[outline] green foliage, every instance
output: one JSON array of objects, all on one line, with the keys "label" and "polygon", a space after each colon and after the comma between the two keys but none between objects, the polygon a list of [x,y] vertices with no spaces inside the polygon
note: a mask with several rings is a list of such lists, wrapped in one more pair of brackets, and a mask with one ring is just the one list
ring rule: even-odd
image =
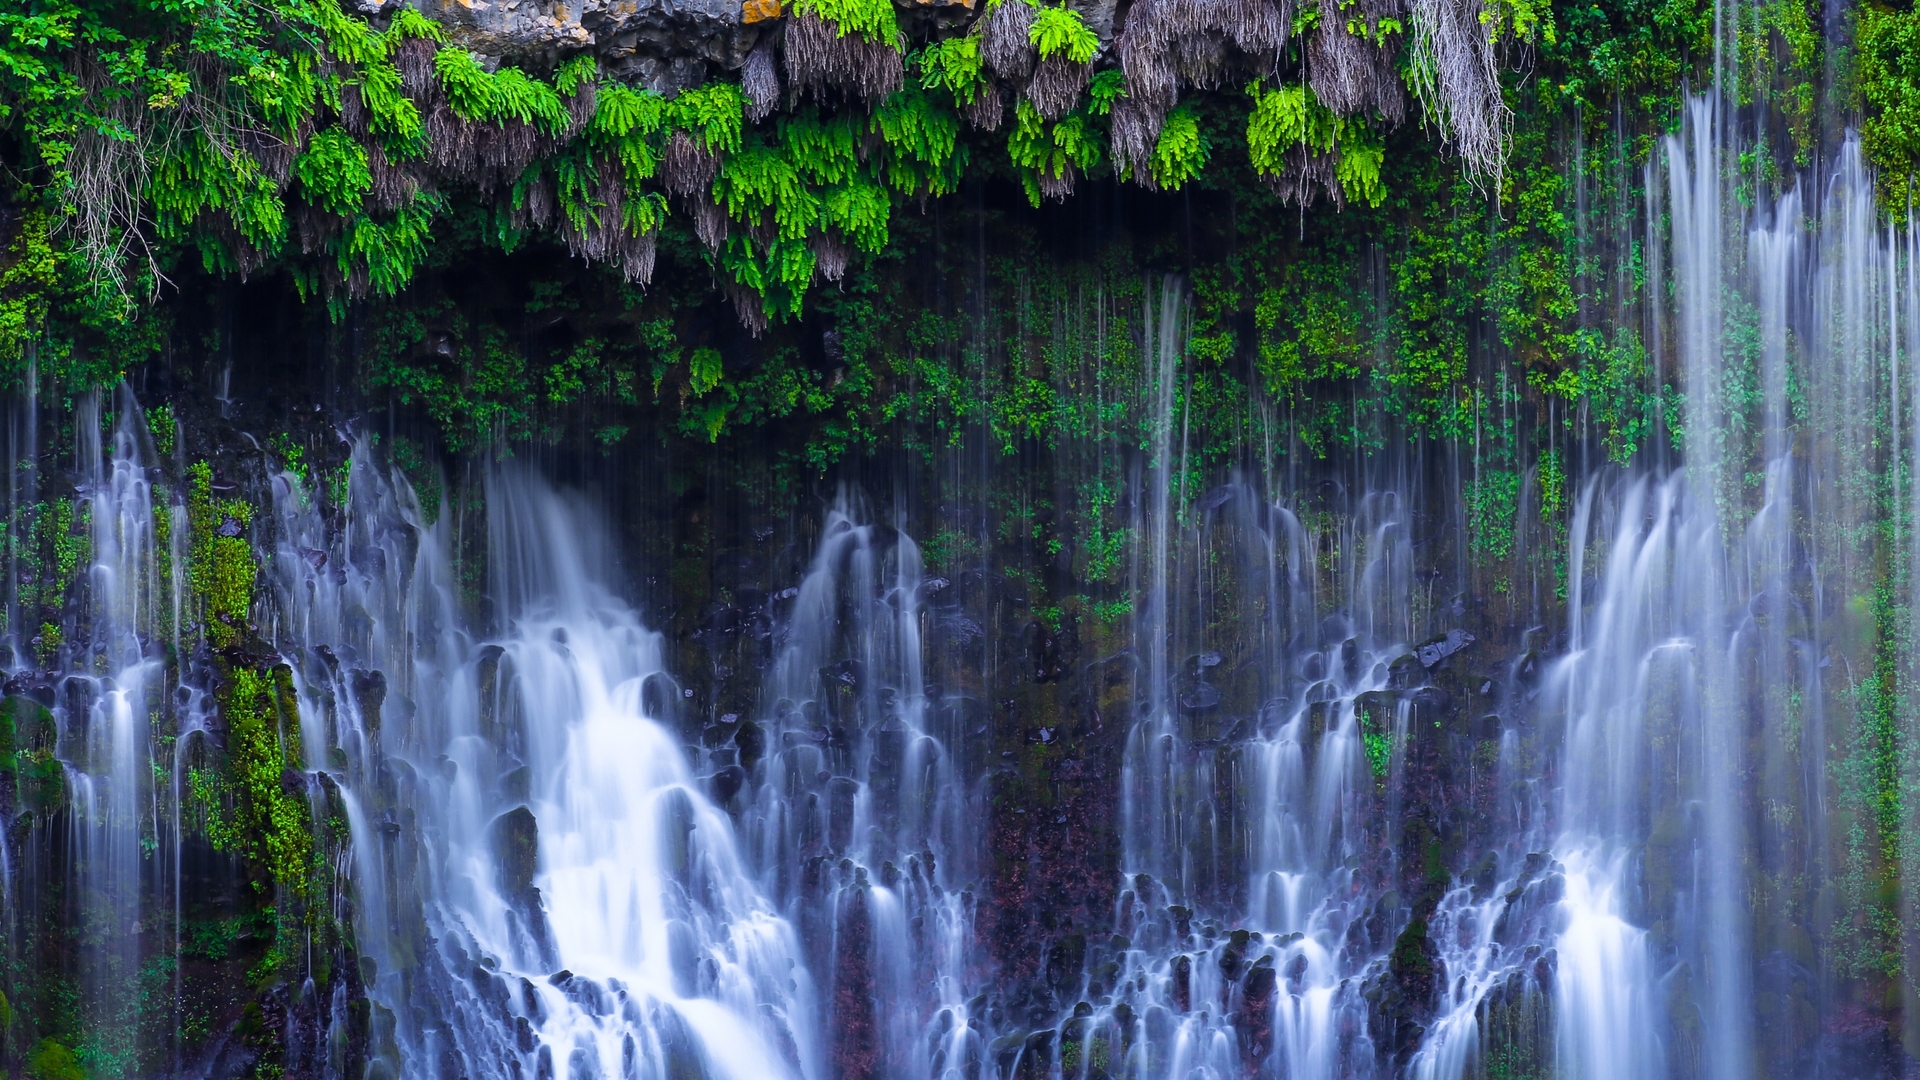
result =
[{"label": "green foliage", "polygon": [[1204,167],[1210,150],[1210,146],[1193,111],[1185,106],[1174,108],[1167,116],[1150,160],[1150,173],[1156,187],[1167,190],[1177,190],[1199,175]]},{"label": "green foliage", "polygon": [[1867,110],[1861,130],[1862,151],[1879,171],[1882,195],[1890,206],[1902,207],[1913,199],[1912,178],[1920,166],[1920,9],[1891,9],[1863,4],[1858,13],[1857,35],[1859,91]]},{"label": "green foliage", "polygon": [[1063,56],[1072,63],[1083,64],[1091,62],[1100,44],[1093,30],[1086,25],[1080,13],[1064,4],[1056,6],[1036,2],[1031,4],[1036,10],[1029,28],[1029,39],[1042,59]]},{"label": "green foliage", "polygon": [[89,1080],[73,1052],[62,1044],[50,1038],[41,1039],[27,1056],[27,1075],[35,1080]]},{"label": "green foliage", "polygon": [[965,35],[931,43],[912,58],[912,63],[920,69],[920,86],[926,90],[945,89],[958,105],[972,105],[987,86],[979,36]]},{"label": "green foliage", "polygon": [[293,170],[307,202],[330,213],[349,215],[359,212],[365,196],[372,186],[367,150],[340,128],[331,127],[314,135],[306,150],[294,159]]},{"label": "green foliage", "polygon": [[1023,98],[1016,111],[1014,127],[1008,138],[1008,151],[1031,204],[1036,208],[1041,205],[1043,192],[1040,182],[1042,178],[1062,179],[1091,169],[1102,160],[1098,141],[1084,109],[1078,109],[1050,125],[1029,102]]},{"label": "green foliage", "polygon": [[899,33],[891,0],[795,0],[793,10],[796,15],[810,15],[833,24],[840,36],[855,34],[872,41],[893,45],[898,43]]},{"label": "green foliage", "polygon": [[1287,172],[1287,155],[1303,148],[1308,155],[1338,154],[1334,170],[1346,199],[1372,207],[1380,207],[1386,195],[1381,173],[1385,155],[1383,142],[1363,118],[1341,118],[1322,105],[1306,85],[1282,85],[1268,91],[1260,81],[1247,88],[1255,102],[1247,122],[1247,144],[1250,159],[1257,173],[1277,177]]},{"label": "green foliage", "polygon": [[283,663],[263,672],[243,665],[230,668],[218,693],[222,717],[226,723],[231,782],[237,798],[235,830],[241,852],[264,870],[272,883],[289,894],[303,896],[309,889],[314,851],[311,817],[304,791],[289,792],[282,775],[301,769],[300,719],[290,671]]},{"label": "green foliage", "polygon": [[1091,115],[1103,117],[1109,115],[1116,101],[1127,96],[1125,74],[1118,70],[1110,69],[1094,73],[1090,81],[1088,94],[1089,98],[1088,110]]},{"label": "green foliage", "polygon": [[1521,476],[1517,472],[1505,469],[1486,468],[1479,471],[1467,486],[1466,497],[1471,545],[1474,552],[1494,562],[1507,560],[1513,553]]},{"label": "green foliage", "polygon": [[[468,122],[503,124],[514,122],[530,125],[549,137],[559,138],[569,126],[571,116],[554,85],[530,78],[517,68],[503,67],[489,74],[472,54],[457,48],[443,48],[435,54],[434,70],[449,104],[456,114]],[[569,85],[578,85],[579,72],[569,70]]]},{"label": "green foliage", "polygon": [[733,153],[740,148],[746,99],[739,87],[729,83],[711,83],[682,91],[670,101],[666,111],[669,125],[676,130],[688,131],[707,151],[718,153]]},{"label": "green foliage", "polygon": [[875,113],[873,123],[887,146],[884,169],[886,184],[904,196],[945,196],[956,191],[970,156],[959,140],[960,130],[958,115],[921,90],[910,86],[890,96]]},{"label": "green foliage", "polygon": [[177,424],[172,403],[161,403],[146,411],[146,422],[156,450],[162,457],[172,457],[176,446]]},{"label": "green foliage", "polygon": [[251,606],[256,567],[245,531],[251,520],[252,508],[242,500],[216,498],[212,491],[212,469],[206,461],[198,461],[188,468],[188,515],[190,534],[189,581],[202,613],[203,630],[209,643],[218,649],[234,643],[244,628]]}]

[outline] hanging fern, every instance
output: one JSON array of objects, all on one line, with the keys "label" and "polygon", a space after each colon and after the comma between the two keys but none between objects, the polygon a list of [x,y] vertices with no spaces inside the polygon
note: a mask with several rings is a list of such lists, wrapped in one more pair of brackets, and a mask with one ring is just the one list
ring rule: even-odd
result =
[{"label": "hanging fern", "polygon": [[812,184],[832,184],[844,182],[853,176],[859,166],[858,155],[859,134],[850,120],[841,118],[822,121],[815,112],[808,111],[788,119],[779,126],[786,159]]},{"label": "hanging fern", "polygon": [[1166,190],[1178,190],[1189,180],[1199,175],[1208,159],[1210,147],[1193,111],[1181,105],[1168,113],[1150,160],[1150,175],[1155,187]]},{"label": "hanging fern", "polygon": [[810,16],[832,24],[841,37],[854,34],[874,42],[895,46],[899,36],[892,0],[794,0],[793,9],[795,16]]},{"label": "hanging fern", "polygon": [[737,85],[717,82],[682,91],[670,101],[667,113],[670,126],[676,130],[689,132],[708,153],[730,153],[740,148],[746,97]]},{"label": "hanging fern", "polygon": [[913,62],[921,71],[920,86],[926,90],[944,89],[951,93],[957,105],[974,105],[984,88],[984,63],[980,49],[980,39],[972,34],[933,43],[915,55]]},{"label": "hanging fern", "polygon": [[1023,186],[1032,205],[1039,208],[1043,198],[1062,199],[1072,190],[1075,176],[1093,168],[1100,160],[1100,151],[1083,113],[1076,112],[1052,124],[1047,123],[1029,102],[1022,101],[1016,111],[1015,124],[1008,141],[1009,156],[1020,173]]},{"label": "hanging fern", "polygon": [[1060,56],[1076,64],[1090,63],[1100,46],[1097,36],[1085,23],[1080,13],[1064,5],[1057,7],[1033,4],[1036,9],[1028,34],[1029,42],[1036,47],[1040,58],[1047,59]]},{"label": "hanging fern", "polygon": [[358,212],[372,184],[367,151],[339,127],[330,127],[314,135],[305,152],[294,158],[293,171],[300,184],[302,195],[310,205],[333,214],[350,215]]},{"label": "hanging fern", "polygon": [[874,125],[886,143],[885,175],[888,184],[904,195],[946,195],[956,190],[967,159],[966,149],[959,144],[959,122],[956,115],[926,92],[910,87],[890,97],[875,115]]},{"label": "hanging fern", "polygon": [[1294,165],[1289,156],[1303,154],[1311,156],[1337,155],[1333,163],[1333,176],[1345,198],[1377,207],[1384,201],[1385,191],[1381,176],[1385,148],[1379,136],[1362,117],[1341,118],[1321,104],[1308,86],[1281,86],[1269,91],[1258,81],[1248,88],[1256,102],[1249,116],[1247,135],[1250,160],[1257,173],[1270,178],[1283,177]]}]

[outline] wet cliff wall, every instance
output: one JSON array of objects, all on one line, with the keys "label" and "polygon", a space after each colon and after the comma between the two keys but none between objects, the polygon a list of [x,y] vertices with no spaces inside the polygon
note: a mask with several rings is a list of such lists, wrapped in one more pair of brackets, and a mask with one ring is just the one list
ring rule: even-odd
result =
[{"label": "wet cliff wall", "polygon": [[[868,520],[917,538],[927,566],[928,677],[948,693],[985,837],[972,885],[981,1024],[1002,1075],[1087,1067],[1142,910],[1209,940],[1191,955],[1225,973],[1250,1074],[1274,1052],[1260,1013],[1276,982],[1241,966],[1255,812],[1250,755],[1280,653],[1366,598],[1372,532],[1391,520],[1407,546],[1379,632],[1409,648],[1368,705],[1368,885],[1356,949],[1385,958],[1366,981],[1370,1061],[1405,1068],[1446,1008],[1427,928],[1453,885],[1492,890],[1494,855],[1526,810],[1495,764],[1514,753],[1552,780],[1559,736],[1524,707],[1569,639],[1587,496],[1603,507],[1624,477],[1684,467],[1711,440],[1728,518],[1766,505],[1767,431],[1786,432],[1808,479],[1795,533],[1829,554],[1791,591],[1817,613],[1812,664],[1845,674],[1779,689],[1821,697],[1827,747],[1754,724],[1740,812],[1755,840],[1757,1071],[1797,1076],[1822,1059],[1898,1069],[1908,1032],[1906,528],[1899,348],[1829,367],[1812,315],[1796,311],[1784,411],[1770,414],[1763,304],[1728,302],[1726,362],[1691,380],[1674,266],[1694,240],[1668,204],[1688,84],[1720,86],[1728,206],[1775,206],[1798,181],[1823,191],[1864,151],[1883,207],[1905,205],[1911,11],[1664,7],[1127,5],[1038,8],[997,6],[500,7],[180,13],[51,8],[11,23],[4,301],[10,412],[8,891],[7,1067],[60,1076],[69,1050],[95,1075],[363,1073],[382,1039],[355,938],[346,810],[302,745],[270,588],[275,476],[294,472],[348,534],[349,436],[365,434],[417,493],[421,524],[452,523],[464,605],[490,619],[485,462],[507,453],[594,493],[616,524],[634,603],[661,631],[683,696],[658,708],[700,755],[747,752],[783,608],[843,490]],[[93,710],[77,677],[102,673],[97,533],[103,448],[138,442],[154,493],[153,760],[179,799],[140,812],[153,851],[122,853],[124,877],[95,874],[56,725]],[[1215,816],[1150,873],[1127,861],[1124,767],[1159,638],[1189,766],[1177,795]],[[1550,1072],[1536,997],[1554,977],[1530,972],[1483,1009],[1485,1075]],[[1274,600],[1275,503],[1302,524],[1308,617]],[[1647,828],[1650,894],[1683,894],[1690,824],[1677,814]],[[1699,1069],[1701,1008],[1680,964],[1666,1049],[1676,1075]],[[140,888],[138,951],[98,951],[119,912],[85,909],[104,882]],[[875,1075],[881,1037],[848,1020],[833,1075]],[[1178,903],[1150,903],[1132,871],[1177,884]],[[1652,931],[1678,955],[1693,947],[1677,918]],[[405,717],[369,680],[364,711]],[[835,994],[873,996],[850,961]],[[1834,333],[1864,335],[1879,306]]]}]

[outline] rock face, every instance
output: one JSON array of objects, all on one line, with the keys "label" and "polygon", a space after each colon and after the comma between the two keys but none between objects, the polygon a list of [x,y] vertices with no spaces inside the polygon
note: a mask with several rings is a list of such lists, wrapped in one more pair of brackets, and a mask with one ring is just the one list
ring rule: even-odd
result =
[{"label": "rock face", "polygon": [[[782,0],[357,0],[359,9],[372,16],[405,3],[447,28],[451,40],[488,59],[542,68],[581,51],[591,52],[606,72],[625,82],[668,94],[718,78],[737,78],[758,45],[780,46],[792,6]],[[964,28],[982,8],[973,0],[910,0],[896,5],[904,35],[909,38],[937,36]],[[1116,0],[1079,0],[1071,5],[1099,37],[1104,55],[1116,29]]]},{"label": "rock face", "polygon": [[701,84],[726,73],[738,71],[762,36],[778,27],[783,8],[779,0],[587,0],[408,0],[408,4],[448,28],[451,39],[482,55],[530,65],[548,64],[581,51],[591,51],[609,74],[624,81],[666,93]]}]

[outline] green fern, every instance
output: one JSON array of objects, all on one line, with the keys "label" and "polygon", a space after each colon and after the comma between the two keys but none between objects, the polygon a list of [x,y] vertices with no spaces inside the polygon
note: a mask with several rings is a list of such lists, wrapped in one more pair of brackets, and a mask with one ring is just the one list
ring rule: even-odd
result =
[{"label": "green fern", "polygon": [[1117,101],[1127,96],[1125,74],[1117,68],[1094,73],[1090,81],[1088,111],[1095,116],[1107,116]]},{"label": "green fern", "polygon": [[606,82],[598,88],[594,115],[585,130],[586,141],[596,152],[613,157],[623,164],[627,188],[634,189],[657,172],[658,156],[653,137],[666,125],[668,103],[656,93],[644,90],[637,91],[618,83]]},{"label": "green fern", "polygon": [[920,84],[924,90],[947,89],[958,105],[973,105],[986,85],[984,77],[984,64],[980,49],[980,39],[973,34],[932,43],[914,56],[913,62],[921,71]]},{"label": "green fern", "polygon": [[820,201],[822,219],[861,250],[871,254],[878,254],[888,244],[891,201],[886,189],[862,179],[831,188]]},{"label": "green fern", "polygon": [[709,153],[732,153],[740,147],[744,120],[745,96],[737,85],[729,83],[711,83],[682,91],[669,102],[668,115],[670,126],[693,135]]},{"label": "green fern", "polygon": [[1149,162],[1149,171],[1155,185],[1164,190],[1178,190],[1202,171],[1209,155],[1210,145],[1200,128],[1196,114],[1184,105],[1172,110],[1167,116]]},{"label": "green fern", "polygon": [[888,147],[884,174],[890,186],[904,195],[946,195],[956,190],[968,159],[966,148],[959,143],[959,118],[925,91],[910,85],[885,100],[875,115],[874,124]]},{"label": "green fern", "polygon": [[1336,166],[1336,175],[1348,200],[1378,208],[1384,201],[1386,193],[1381,174],[1385,153],[1383,140],[1367,125],[1357,120],[1343,121],[1339,160]]},{"label": "green fern", "polygon": [[367,151],[340,128],[330,127],[316,134],[311,140],[307,149],[294,159],[293,172],[308,203],[330,213],[348,215],[359,212],[365,195],[372,187]]},{"label": "green fern", "polygon": [[833,184],[845,182],[858,170],[858,134],[852,123],[845,119],[823,121],[811,110],[792,117],[780,124],[780,132],[786,159],[812,184]]},{"label": "green fern", "polygon": [[1077,110],[1049,126],[1029,101],[1022,100],[1016,111],[1015,124],[1008,141],[1009,156],[1021,175],[1022,183],[1031,204],[1036,208],[1041,205],[1042,193],[1038,181],[1041,176],[1060,178],[1075,169],[1084,172],[1093,168],[1100,161],[1100,151],[1084,113]]},{"label": "green fern", "polygon": [[1043,59],[1064,55],[1069,61],[1079,64],[1089,63],[1099,49],[1098,37],[1085,23],[1079,12],[1065,6],[1043,6],[1035,2],[1036,13],[1029,30],[1029,39]]},{"label": "green fern", "polygon": [[1362,118],[1340,118],[1320,103],[1306,86],[1283,86],[1267,91],[1259,81],[1248,88],[1256,103],[1249,116],[1247,136],[1250,161],[1258,173],[1274,177],[1286,171],[1286,153],[1299,146],[1316,155],[1339,151],[1334,170],[1346,199],[1376,207],[1384,201],[1385,191],[1381,176],[1385,147],[1379,136]]},{"label": "green fern", "polygon": [[897,46],[899,35],[892,0],[794,0],[793,9],[796,15],[809,15],[834,24],[839,35],[857,34],[871,41]]},{"label": "green fern", "polygon": [[716,199],[734,221],[755,222],[770,214],[782,240],[803,241],[820,216],[820,201],[809,189],[800,172],[785,155],[771,147],[755,144],[727,157],[714,188]]},{"label": "green fern", "polygon": [[526,124],[551,137],[563,136],[572,119],[553,85],[529,77],[518,68],[504,67],[490,75],[469,52],[456,48],[445,48],[435,54],[435,70],[449,104],[462,119],[474,123],[505,123],[513,120]]},{"label": "green fern", "polygon": [[350,271],[354,261],[364,265],[372,293],[384,296],[396,295],[411,279],[418,266],[425,261],[432,238],[431,225],[434,216],[445,207],[437,196],[421,195],[384,223],[364,214],[354,220],[341,253],[342,272]]}]

